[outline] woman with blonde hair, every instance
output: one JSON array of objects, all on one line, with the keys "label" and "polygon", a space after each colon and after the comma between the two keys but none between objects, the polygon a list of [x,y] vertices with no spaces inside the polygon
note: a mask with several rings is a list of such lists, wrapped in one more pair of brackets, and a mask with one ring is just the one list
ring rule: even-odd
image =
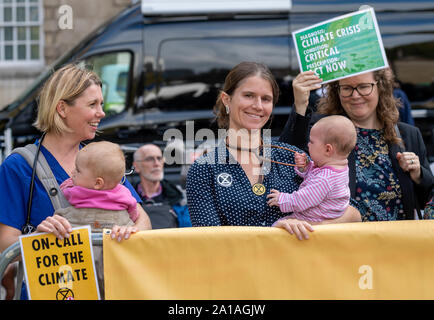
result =
[{"label": "woman with blonde hair", "polygon": [[[81,142],[93,139],[96,134],[100,121],[105,115],[103,109],[102,83],[96,74],[77,65],[69,64],[54,72],[46,82],[40,94],[38,113],[34,126],[42,132],[42,137],[34,143],[39,147],[38,158],[45,158],[59,186],[70,177],[75,168],[75,161]],[[32,179],[32,168],[21,154],[13,153],[0,166],[0,233],[0,252],[18,240],[21,234],[34,230],[53,233],[58,237],[68,237],[72,227],[65,218],[54,214],[54,208],[49,197],[61,191],[51,189],[49,195],[37,176]],[[149,219],[138,202],[137,207],[139,216],[134,227],[113,227],[112,233],[115,237],[128,238],[131,232],[142,229],[150,229]],[[140,198],[129,183],[124,183],[139,203]]]}]

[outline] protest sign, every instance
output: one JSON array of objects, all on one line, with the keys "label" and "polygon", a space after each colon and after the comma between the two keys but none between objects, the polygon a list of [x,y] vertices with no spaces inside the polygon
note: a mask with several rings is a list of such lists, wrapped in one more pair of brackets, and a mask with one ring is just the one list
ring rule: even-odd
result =
[{"label": "protest sign", "polygon": [[41,233],[21,236],[20,241],[22,257],[24,263],[25,277],[29,299],[36,300],[95,300],[100,299],[94,264],[90,233],[90,227],[86,227],[74,228],[72,232],[68,238],[60,239],[56,238],[53,234]]},{"label": "protest sign", "polygon": [[301,72],[312,70],[322,79],[324,83],[370,71],[377,70],[388,66],[387,60],[378,26],[373,8],[358,11],[331,19],[309,27],[295,31],[292,34],[297,53],[298,60]]}]

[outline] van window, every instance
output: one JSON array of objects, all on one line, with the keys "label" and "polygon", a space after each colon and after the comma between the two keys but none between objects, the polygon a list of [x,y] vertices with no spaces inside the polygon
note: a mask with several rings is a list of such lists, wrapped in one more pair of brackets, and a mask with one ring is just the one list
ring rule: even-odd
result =
[{"label": "van window", "polygon": [[276,77],[288,74],[289,64],[289,49],[290,41],[287,35],[275,37],[245,37],[241,38],[235,37],[203,39],[180,39],[164,41],[161,45],[158,63],[161,81],[157,89],[158,108],[162,111],[176,111],[181,107],[191,109],[204,109],[214,105],[219,91],[223,85],[222,80],[235,65],[243,61],[252,61],[261,62],[267,65]]},{"label": "van window", "polygon": [[128,86],[128,82],[131,62],[131,53],[127,52],[117,52],[113,53],[110,53],[88,57],[82,63],[89,67],[101,78],[102,84],[102,90],[104,101],[104,112],[108,115],[121,113],[125,110]]}]

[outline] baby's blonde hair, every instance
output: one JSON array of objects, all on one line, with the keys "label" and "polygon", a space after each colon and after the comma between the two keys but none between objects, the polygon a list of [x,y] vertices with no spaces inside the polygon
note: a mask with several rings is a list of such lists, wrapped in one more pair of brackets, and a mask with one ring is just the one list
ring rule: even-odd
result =
[{"label": "baby's blonde hair", "polygon": [[111,189],[121,182],[125,173],[125,158],[123,153],[118,144],[105,141],[95,142],[90,143],[80,150],[77,156],[83,161],[83,165],[92,171],[96,177],[100,177],[104,179],[105,186],[104,189]]},{"label": "baby's blonde hair", "polygon": [[314,124],[316,126],[320,126],[323,133],[323,142],[326,144],[330,144],[336,148],[337,153],[343,156],[348,156],[354,148],[357,141],[357,133],[354,125],[351,120],[346,117],[338,115],[333,115],[322,118]]}]

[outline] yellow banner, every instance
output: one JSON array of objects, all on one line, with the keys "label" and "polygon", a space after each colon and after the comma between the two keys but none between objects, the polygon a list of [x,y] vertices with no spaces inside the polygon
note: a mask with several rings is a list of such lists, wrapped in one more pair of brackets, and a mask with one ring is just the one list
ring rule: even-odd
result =
[{"label": "yellow banner", "polygon": [[95,300],[99,299],[99,295],[95,272],[89,227],[83,227],[79,228],[75,228],[68,238],[62,240],[58,239],[52,234],[43,233],[39,234],[20,236],[21,251],[24,264],[25,276],[29,299],[36,300]]},{"label": "yellow banner", "polygon": [[104,236],[105,295],[107,299],[185,299],[206,300],[223,299],[227,300],[256,299],[274,300],[289,299],[434,299],[434,221],[419,221],[373,222],[316,226],[308,241],[300,241],[282,229],[255,227],[219,227],[166,229],[143,231],[120,243],[109,239],[109,235]]}]

